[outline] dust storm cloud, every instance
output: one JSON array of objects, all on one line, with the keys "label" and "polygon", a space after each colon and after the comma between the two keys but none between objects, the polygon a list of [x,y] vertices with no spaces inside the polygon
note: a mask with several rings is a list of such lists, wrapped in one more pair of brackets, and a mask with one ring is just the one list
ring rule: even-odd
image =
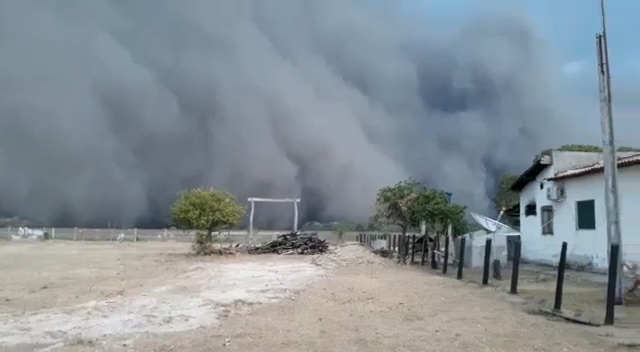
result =
[{"label": "dust storm cloud", "polygon": [[[535,152],[548,145],[548,131],[559,130],[559,112],[553,68],[546,47],[523,16],[504,14],[472,16],[461,28],[440,28],[416,17],[409,18],[390,2],[319,0],[242,0],[32,1],[0,1],[0,211],[5,215],[17,215],[49,223],[104,226],[109,222],[128,225],[161,224],[177,191],[189,187],[210,186],[228,189],[242,200],[249,196],[303,198],[303,218],[309,220],[342,219],[360,221],[368,219],[376,190],[410,176],[454,193],[455,200],[482,211],[488,208],[489,194],[496,177],[505,170],[518,171],[529,163]],[[264,206],[258,213],[262,226],[289,224],[290,212]]]}]

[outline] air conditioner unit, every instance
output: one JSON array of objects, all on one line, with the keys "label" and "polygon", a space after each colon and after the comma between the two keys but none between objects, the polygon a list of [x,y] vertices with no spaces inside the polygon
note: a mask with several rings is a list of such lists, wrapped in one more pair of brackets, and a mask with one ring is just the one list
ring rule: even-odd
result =
[{"label": "air conditioner unit", "polygon": [[566,196],[564,187],[559,185],[554,185],[547,188],[547,199],[553,201],[560,201],[564,200]]}]

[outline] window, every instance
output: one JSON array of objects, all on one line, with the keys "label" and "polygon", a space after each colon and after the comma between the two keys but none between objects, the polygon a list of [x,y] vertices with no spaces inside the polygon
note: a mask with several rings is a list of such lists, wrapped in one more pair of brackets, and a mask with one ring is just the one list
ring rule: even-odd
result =
[{"label": "window", "polygon": [[542,235],[553,235],[553,207],[551,206],[542,206],[541,209],[541,223]]},{"label": "window", "polygon": [[595,209],[595,200],[585,200],[581,201],[576,201],[576,214],[577,230],[593,230],[596,228]]},{"label": "window", "polygon": [[531,202],[527,204],[526,204],[524,209],[525,217],[532,216],[536,216],[537,214],[537,207],[535,202]]}]

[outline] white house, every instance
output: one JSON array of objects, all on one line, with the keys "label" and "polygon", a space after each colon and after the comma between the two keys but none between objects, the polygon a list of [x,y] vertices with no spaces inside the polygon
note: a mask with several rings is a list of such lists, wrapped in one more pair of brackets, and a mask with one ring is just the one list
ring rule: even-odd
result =
[{"label": "white house", "polygon": [[[563,240],[568,243],[567,262],[571,265],[599,271],[607,268],[607,239],[605,198],[602,153],[552,151],[536,159],[532,166],[523,173],[514,183],[511,189],[520,193],[520,227],[522,243],[522,257],[526,260],[548,264],[557,263]],[[640,262],[640,153],[618,153],[618,185],[623,259]]]}]

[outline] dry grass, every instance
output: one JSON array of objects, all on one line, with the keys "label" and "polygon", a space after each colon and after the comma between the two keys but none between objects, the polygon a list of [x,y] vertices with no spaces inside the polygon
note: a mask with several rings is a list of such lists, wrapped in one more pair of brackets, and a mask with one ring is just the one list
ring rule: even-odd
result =
[{"label": "dry grass", "polygon": [[18,313],[26,311],[72,305],[88,301],[104,299],[124,294],[146,286],[153,285],[187,270],[189,262],[185,257],[189,249],[189,243],[152,242],[141,245],[126,243],[102,243],[54,241],[32,243],[0,242],[0,266],[2,273],[0,277],[0,313]]}]

